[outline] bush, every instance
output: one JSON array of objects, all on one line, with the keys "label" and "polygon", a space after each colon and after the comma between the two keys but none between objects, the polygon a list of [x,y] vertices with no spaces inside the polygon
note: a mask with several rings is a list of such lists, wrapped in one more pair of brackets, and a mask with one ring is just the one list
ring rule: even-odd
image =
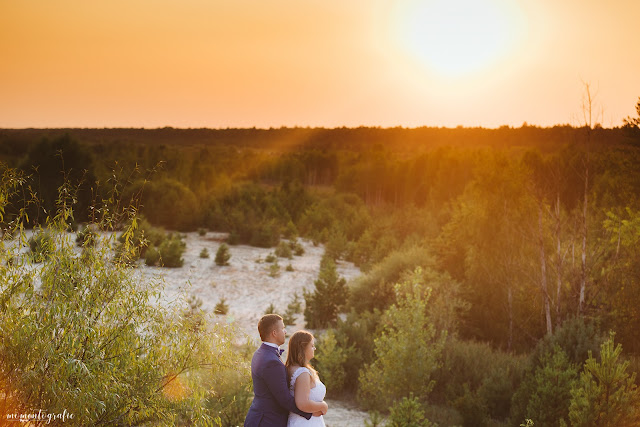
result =
[{"label": "bush", "polygon": [[[208,366],[212,375],[239,363],[232,349],[232,333],[226,327],[218,325],[194,330],[182,320],[181,307],[161,305],[153,298],[157,291],[157,284],[141,282],[125,264],[113,262],[105,244],[86,249],[82,258],[75,255],[72,242],[61,239],[59,247],[52,247],[48,257],[37,271],[28,272],[21,268],[6,267],[2,270],[3,278],[0,282],[0,299],[3,304],[0,322],[3,338],[0,342],[0,373],[3,397],[0,406],[1,413],[30,413],[35,408],[46,408],[47,413],[74,413],[73,425],[133,424],[175,425],[179,419],[188,424],[215,423],[219,416],[204,409],[207,390],[191,376],[203,366]],[[29,286],[33,276],[40,276],[40,287]],[[184,393],[188,383],[189,394]]]},{"label": "bush", "polygon": [[205,228],[198,228],[198,235],[201,236],[201,237],[206,235],[207,231]]},{"label": "bush", "polygon": [[273,278],[276,278],[280,276],[280,267],[277,261],[277,260],[269,266],[269,276]]},{"label": "bush", "polygon": [[28,243],[31,253],[32,259],[36,262],[40,262],[44,261],[48,259],[51,253],[55,250],[53,238],[49,232],[45,231],[36,232],[29,238]]},{"label": "bush", "polygon": [[293,272],[294,270],[293,266],[290,264],[289,263],[285,269],[288,272]]},{"label": "bush", "polygon": [[387,425],[391,427],[430,427],[435,425],[426,419],[422,406],[417,398],[412,396],[408,397],[404,397],[399,401],[395,402],[390,409],[390,414]]},{"label": "bush", "polygon": [[146,250],[145,257],[145,264],[148,266],[155,266],[159,263],[160,259],[160,253],[156,247],[152,245]]},{"label": "bush", "polygon": [[336,395],[344,388],[345,380],[345,371],[344,366],[348,359],[348,354],[347,350],[339,346],[333,329],[329,329],[322,335],[317,344],[318,350],[315,357],[318,363],[318,371],[322,373],[322,379],[327,388],[328,395]]},{"label": "bush", "polygon": [[276,308],[272,302],[267,308],[264,313],[265,314],[276,314],[277,312]]},{"label": "bush", "polygon": [[209,253],[207,248],[203,248],[200,253],[199,256],[200,258],[205,259],[209,258]]},{"label": "bush", "polygon": [[288,305],[284,315],[283,316],[283,320],[285,324],[290,326],[295,325],[296,319],[296,315],[301,312],[302,308],[301,307],[301,303],[299,295],[295,292],[293,299]]},{"label": "bush", "polygon": [[77,245],[82,247],[87,246],[94,246],[97,242],[98,238],[98,234],[94,231],[88,226],[85,226],[82,230],[77,233],[76,241]]},{"label": "bush", "polygon": [[215,260],[216,265],[221,266],[225,266],[229,265],[229,261],[231,257],[228,246],[225,243],[221,244],[216,253]]},{"label": "bush", "polygon": [[273,254],[268,254],[265,258],[265,262],[270,263],[276,262],[277,260],[276,256]]},{"label": "bush", "polygon": [[182,241],[180,237],[176,235],[169,238],[163,241],[158,249],[160,254],[162,264],[166,267],[173,268],[182,267],[184,262],[182,256],[187,245]]},{"label": "bush", "polygon": [[283,241],[281,241],[278,245],[275,250],[275,255],[282,258],[286,258],[291,259],[293,258],[291,249],[289,244]]},{"label": "bush", "polygon": [[290,241],[289,244],[291,250],[295,256],[302,256],[305,252],[303,246],[296,240],[294,241]]},{"label": "bush", "polygon": [[214,314],[219,315],[225,315],[228,313],[229,307],[227,303],[226,302],[225,298],[221,298],[214,308]]}]

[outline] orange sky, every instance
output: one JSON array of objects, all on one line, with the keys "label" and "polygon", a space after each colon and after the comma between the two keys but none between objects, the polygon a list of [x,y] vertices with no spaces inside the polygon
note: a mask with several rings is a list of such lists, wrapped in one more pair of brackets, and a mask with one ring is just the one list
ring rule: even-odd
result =
[{"label": "orange sky", "polygon": [[582,123],[581,102],[585,81],[596,94],[597,121],[606,127],[619,126],[626,115],[635,115],[634,106],[640,96],[640,1],[634,0],[266,0],[148,0],[70,1],[1,0],[0,5],[0,127],[154,127],[407,126],[519,126],[524,122],[545,126]]}]

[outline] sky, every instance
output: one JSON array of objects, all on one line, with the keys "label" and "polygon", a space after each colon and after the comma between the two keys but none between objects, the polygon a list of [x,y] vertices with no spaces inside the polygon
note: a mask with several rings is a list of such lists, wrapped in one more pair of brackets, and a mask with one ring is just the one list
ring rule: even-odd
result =
[{"label": "sky", "polygon": [[587,86],[592,96],[592,122],[608,127],[621,126],[623,117],[633,116],[640,93],[640,1],[634,0],[121,0],[97,1],[65,0],[0,0],[0,128],[50,127],[178,127],[182,128],[394,126],[487,127],[534,125],[585,125],[584,98]]}]

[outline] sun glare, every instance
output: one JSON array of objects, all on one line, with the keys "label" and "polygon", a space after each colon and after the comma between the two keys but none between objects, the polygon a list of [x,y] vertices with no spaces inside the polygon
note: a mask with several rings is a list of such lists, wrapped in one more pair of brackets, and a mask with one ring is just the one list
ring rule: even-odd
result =
[{"label": "sun glare", "polygon": [[489,67],[502,58],[514,44],[520,30],[516,14],[504,0],[431,0],[429,1],[410,1],[399,6],[394,15],[395,36],[400,49],[411,58],[421,63],[433,72],[451,77],[461,77]]}]

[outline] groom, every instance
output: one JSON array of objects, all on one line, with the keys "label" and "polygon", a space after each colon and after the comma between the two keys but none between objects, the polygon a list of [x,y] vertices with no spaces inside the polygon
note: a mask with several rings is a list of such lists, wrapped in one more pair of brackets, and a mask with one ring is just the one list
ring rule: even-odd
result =
[{"label": "groom", "polygon": [[285,366],[279,355],[285,350],[280,350],[279,346],[285,343],[286,330],[282,317],[275,314],[267,314],[262,317],[258,324],[258,330],[263,344],[257,349],[252,358],[251,367],[254,392],[254,398],[244,423],[244,427],[285,427],[287,424],[289,412],[294,412],[308,419],[313,415],[319,415],[323,413],[312,414],[300,411],[296,406],[294,397],[290,394],[287,382],[287,376]]}]

